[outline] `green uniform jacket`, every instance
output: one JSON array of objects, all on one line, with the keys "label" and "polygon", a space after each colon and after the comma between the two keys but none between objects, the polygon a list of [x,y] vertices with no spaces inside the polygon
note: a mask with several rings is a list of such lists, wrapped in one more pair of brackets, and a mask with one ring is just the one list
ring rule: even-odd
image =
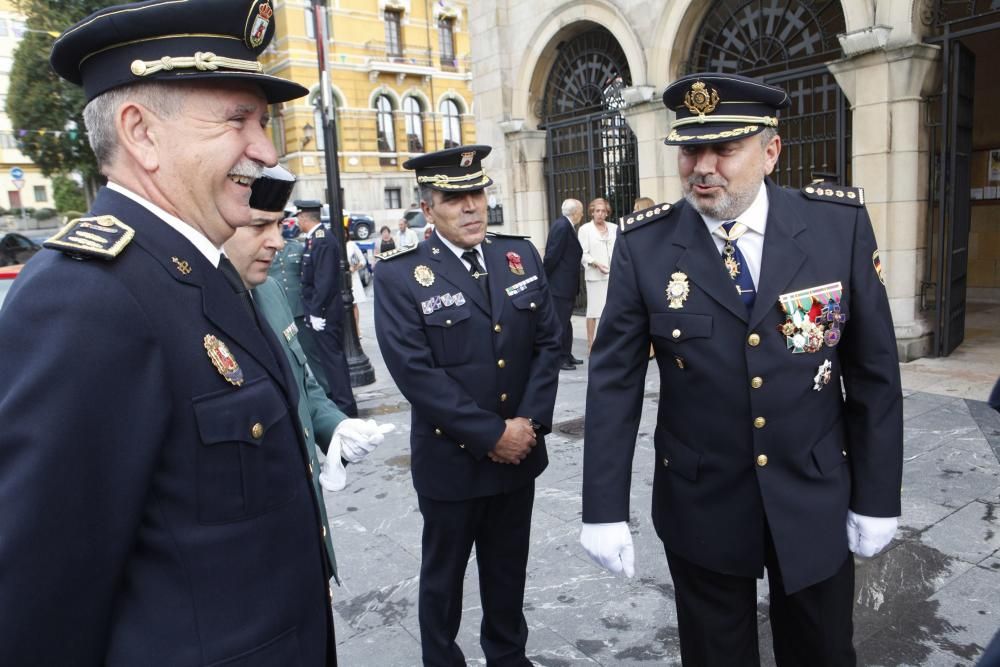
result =
[{"label": "green uniform jacket", "polygon": [[280,285],[272,278],[268,278],[264,283],[253,289],[254,300],[269,325],[275,333],[287,357],[299,391],[298,418],[303,428],[306,442],[315,444],[309,451],[311,481],[318,498],[326,545],[335,577],[339,584],[335,556],[322,491],[319,481],[320,466],[317,459],[316,446],[326,452],[335,429],[346,417],[335,404],[329,400],[309,370],[305,354],[298,339],[298,333],[287,299]]},{"label": "green uniform jacket", "polygon": [[277,253],[268,274],[277,281],[287,297],[293,316],[297,318],[303,317],[303,307],[301,297],[301,288],[300,279],[302,256],[304,252],[304,244],[297,239],[288,239],[285,244],[283,250]]}]

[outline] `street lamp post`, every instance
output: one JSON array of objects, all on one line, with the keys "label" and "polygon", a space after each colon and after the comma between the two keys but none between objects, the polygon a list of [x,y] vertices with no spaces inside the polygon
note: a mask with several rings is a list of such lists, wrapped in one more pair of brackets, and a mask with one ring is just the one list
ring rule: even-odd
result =
[{"label": "street lamp post", "polygon": [[347,232],[342,223],[343,207],[340,198],[340,184],[336,132],[326,56],[327,41],[326,26],[326,0],[312,0],[313,21],[320,81],[320,93],[314,101],[319,108],[325,143],[325,166],[330,214],[331,231],[339,241],[341,249],[341,285],[344,308],[342,320],[342,339],[349,368],[352,387],[368,385],[375,381],[374,370],[360,343],[353,313],[354,301],[352,287],[352,277],[347,256],[346,240]]}]

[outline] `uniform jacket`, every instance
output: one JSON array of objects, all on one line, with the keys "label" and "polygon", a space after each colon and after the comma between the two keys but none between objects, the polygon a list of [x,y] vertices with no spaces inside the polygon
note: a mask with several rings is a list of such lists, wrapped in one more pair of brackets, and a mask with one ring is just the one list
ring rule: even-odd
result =
[{"label": "uniform jacket", "polygon": [[572,224],[566,216],[559,216],[550,227],[544,255],[544,266],[552,296],[567,299],[575,299],[578,293],[581,268],[582,249]]},{"label": "uniform jacket", "polygon": [[[531,243],[523,239],[488,235],[482,245],[491,295],[489,303],[462,262],[434,234],[414,249],[380,261],[375,283],[375,327],[383,359],[402,393],[413,406],[411,441],[413,482],[418,493],[440,500],[456,500],[493,495],[518,488],[536,478],[548,464],[543,435],[550,430],[557,384],[560,326],[554,314],[541,259]],[[539,443],[520,465],[498,464],[486,457],[505,430],[505,419],[521,416],[540,423]],[[510,268],[519,261],[523,275]],[[516,261],[507,255],[515,252]]]},{"label": "uniform jacket", "polygon": [[[115,259],[77,261],[61,252],[45,249],[30,261],[12,288],[0,319],[0,374],[5,383],[0,412],[0,504],[9,510],[0,513],[0,654],[7,665],[207,665],[241,656],[250,664],[325,665],[330,620],[327,561],[318,506],[309,477],[307,450],[296,414],[298,395],[293,377],[273,335],[259,329],[224,277],[192,244],[137,203],[104,188],[94,202],[93,215],[110,214],[135,229],[135,237]],[[226,346],[244,376],[240,387],[232,384],[217,370],[206,350],[206,336],[214,336]]]},{"label": "uniform jacket", "polygon": [[305,251],[305,245],[300,239],[289,239],[282,250],[277,253],[268,274],[277,281],[286,295],[294,318],[300,318],[304,316],[304,312],[301,294],[301,271],[302,257]]},{"label": "uniform jacket", "polygon": [[303,435],[309,446],[309,466],[314,492],[320,501],[318,506],[325,531],[325,542],[336,577],[336,562],[322,490],[319,481],[320,466],[316,452],[317,448],[326,453],[337,425],[346,417],[333,401],[329,400],[309,369],[305,353],[300,342],[300,335],[282,288],[272,277],[253,289],[254,300],[259,310],[274,333],[284,352],[294,378],[299,397],[297,408],[298,419],[303,428]]},{"label": "uniform jacket", "polygon": [[[608,300],[592,354],[586,416],[583,520],[592,523],[628,520],[631,465],[643,398],[648,344],[653,341],[661,378],[655,442],[653,521],[667,549],[712,571],[743,576],[759,576],[763,567],[765,518],[770,527],[788,593],[832,576],[847,555],[845,520],[848,507],[861,515],[892,517],[900,514],[902,401],[894,333],[886,292],[872,259],[877,247],[869,218],[863,206],[807,199],[803,193],[768,185],[769,209],[756,302],[749,317],[702,218],[685,201],[621,235],[615,251]],[[839,281],[843,285],[842,311],[847,317],[839,344],[813,353],[793,353],[779,327],[786,319],[778,305],[779,295]],[[677,272],[690,290],[678,308],[671,308],[665,291]],[[832,365],[829,382],[814,390],[816,372],[827,359]]]},{"label": "uniform jacket", "polygon": [[334,331],[343,316],[341,253],[340,244],[331,231],[321,224],[306,240],[301,262],[301,294],[305,315],[328,319],[326,328]]}]

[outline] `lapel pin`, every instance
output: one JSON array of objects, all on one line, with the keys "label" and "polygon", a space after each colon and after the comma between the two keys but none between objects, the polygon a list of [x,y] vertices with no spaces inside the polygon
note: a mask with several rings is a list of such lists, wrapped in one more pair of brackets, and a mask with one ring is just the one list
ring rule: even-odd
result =
[{"label": "lapel pin", "polygon": [[215,367],[218,371],[229,383],[238,387],[243,383],[244,377],[242,371],[226,344],[213,335],[207,334],[204,338],[203,343],[209,357]]},{"label": "lapel pin", "polygon": [[828,358],[819,366],[816,374],[813,379],[814,383],[813,388],[814,391],[820,391],[823,387],[829,383],[832,375],[832,363]]},{"label": "lapel pin", "polygon": [[183,275],[187,275],[191,273],[191,269],[190,265],[186,260],[182,260],[176,257],[171,257],[172,260],[176,266],[177,270]]}]

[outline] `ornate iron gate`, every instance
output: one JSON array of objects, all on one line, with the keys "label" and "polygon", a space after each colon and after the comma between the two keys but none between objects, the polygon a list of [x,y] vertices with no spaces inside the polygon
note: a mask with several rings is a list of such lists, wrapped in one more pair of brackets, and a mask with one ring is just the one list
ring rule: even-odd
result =
[{"label": "ornate iron gate", "polygon": [[613,219],[630,211],[638,189],[636,138],[619,111],[622,106],[620,91],[632,83],[625,55],[611,33],[603,28],[593,28],[562,44],[550,74],[542,104],[542,128],[547,131],[545,170],[547,179],[549,219],[553,220],[560,215],[561,202],[567,198],[577,198],[586,205],[593,198],[604,197],[611,203]]},{"label": "ornate iron gate", "polygon": [[785,89],[792,98],[792,106],[782,113],[779,130],[784,147],[772,178],[783,186],[800,187],[819,177],[846,184],[850,183],[850,162],[849,158],[850,118],[847,100],[824,63],[842,55],[837,35],[846,31],[840,0],[795,1],[791,0],[716,0],[702,23],[684,70],[688,73],[703,71],[731,72],[758,78]]}]

